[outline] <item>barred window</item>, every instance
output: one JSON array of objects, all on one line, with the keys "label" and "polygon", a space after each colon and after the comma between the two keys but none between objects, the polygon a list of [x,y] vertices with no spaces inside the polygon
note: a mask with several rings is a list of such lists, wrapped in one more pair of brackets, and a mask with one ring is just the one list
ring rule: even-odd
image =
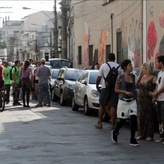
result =
[{"label": "barred window", "polygon": [[82,63],[82,47],[80,46],[78,46],[78,64],[81,65]]}]

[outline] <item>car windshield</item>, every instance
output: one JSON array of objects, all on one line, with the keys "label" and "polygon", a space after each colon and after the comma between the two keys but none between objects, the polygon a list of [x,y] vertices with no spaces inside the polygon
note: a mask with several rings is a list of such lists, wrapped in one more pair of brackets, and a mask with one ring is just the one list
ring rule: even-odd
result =
[{"label": "car windshield", "polygon": [[72,66],[72,62],[70,61],[62,60],[58,59],[60,60],[50,60],[50,64],[52,67],[53,68],[63,68],[61,67],[65,66],[69,68],[73,67]]},{"label": "car windshield", "polygon": [[79,70],[68,70],[67,72],[66,70],[64,77],[65,75],[65,80],[69,80],[76,81],[76,80],[79,76],[81,73],[81,71]]},{"label": "car windshield", "polygon": [[[89,84],[96,84],[96,80],[98,75],[98,72],[92,72],[90,73]],[[101,79],[100,84],[102,84],[102,80]]]},{"label": "car windshield", "polygon": [[54,70],[51,74],[51,78],[54,79],[56,79],[58,74],[59,70]]}]

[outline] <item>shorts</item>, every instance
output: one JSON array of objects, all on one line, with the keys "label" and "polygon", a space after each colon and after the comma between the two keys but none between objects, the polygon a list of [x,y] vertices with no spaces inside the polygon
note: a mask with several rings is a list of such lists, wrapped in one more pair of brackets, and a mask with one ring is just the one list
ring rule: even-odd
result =
[{"label": "shorts", "polygon": [[126,119],[130,117],[128,116],[135,115],[137,116],[137,105],[136,100],[133,100],[129,102],[124,101],[119,99],[117,109],[117,118],[119,118]]},{"label": "shorts", "polygon": [[102,107],[105,107],[109,102],[109,106],[116,109],[117,108],[118,100],[118,94],[112,90],[111,90],[107,88],[102,88],[104,89],[101,89],[100,95],[99,102]]}]

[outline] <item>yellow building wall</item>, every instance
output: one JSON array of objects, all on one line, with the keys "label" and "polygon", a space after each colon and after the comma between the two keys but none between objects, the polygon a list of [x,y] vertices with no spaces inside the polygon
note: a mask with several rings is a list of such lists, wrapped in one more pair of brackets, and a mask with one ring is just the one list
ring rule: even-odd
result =
[{"label": "yellow building wall", "polygon": [[[121,0],[116,0],[110,3],[103,6],[103,0],[95,1],[92,0],[84,2],[75,5],[74,8],[74,62],[77,63],[78,55],[78,46],[82,46],[82,65],[75,64],[78,68],[89,68],[89,61],[88,46],[93,44],[93,54],[96,48],[98,51],[98,62],[101,64],[105,62],[106,56],[106,45],[110,45],[113,47],[113,52],[117,55],[117,46],[116,33],[119,28],[122,33],[122,51],[121,55],[122,60],[126,58],[130,58],[135,66],[140,66],[142,61],[142,48],[141,44],[142,24],[141,10],[142,8],[142,1],[140,0],[133,1]],[[112,39],[111,31],[112,33],[111,22],[111,14],[113,14],[113,46],[111,45]]]}]

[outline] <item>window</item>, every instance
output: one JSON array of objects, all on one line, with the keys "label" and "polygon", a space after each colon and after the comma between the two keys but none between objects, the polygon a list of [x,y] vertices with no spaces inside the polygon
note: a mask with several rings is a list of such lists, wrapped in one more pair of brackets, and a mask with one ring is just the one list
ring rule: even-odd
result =
[{"label": "window", "polygon": [[93,45],[89,45],[89,65],[91,66],[93,63]]},{"label": "window", "polygon": [[110,48],[112,47],[110,45],[106,45],[106,63],[108,60],[108,55],[111,51]]},{"label": "window", "polygon": [[95,49],[94,54],[94,63],[92,64],[98,63],[98,49]]},{"label": "window", "polygon": [[122,32],[121,31],[117,32],[116,36],[117,34],[117,41],[116,39],[117,44],[116,42],[117,46],[117,62],[120,63],[121,63],[123,59],[121,51],[122,50],[121,45],[122,41],[121,37],[122,39]]},{"label": "window", "polygon": [[78,46],[78,64],[82,64],[82,47],[80,46]]}]

